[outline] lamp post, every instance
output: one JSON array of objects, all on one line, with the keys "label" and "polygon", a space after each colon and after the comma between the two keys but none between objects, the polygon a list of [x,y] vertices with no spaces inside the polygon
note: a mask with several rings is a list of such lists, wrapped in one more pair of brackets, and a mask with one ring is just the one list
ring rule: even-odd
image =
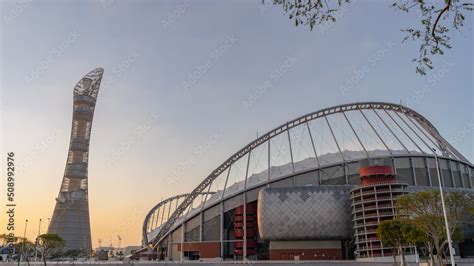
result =
[{"label": "lamp post", "polygon": [[42,219],[40,217],[39,223],[37,236],[35,246],[35,263],[37,260],[37,258],[38,244],[40,234],[41,226]]},{"label": "lamp post", "polygon": [[22,259],[25,247],[26,238],[26,234],[28,222],[28,219],[26,219],[23,238],[22,248],[20,256],[20,261],[21,263]]},{"label": "lamp post", "polygon": [[[50,222],[50,218],[47,218],[47,229],[46,233],[48,233],[49,229]],[[41,260],[45,259],[44,258],[44,254],[43,253],[45,252],[41,252]],[[39,238],[38,240],[38,245],[39,243]]]},{"label": "lamp post", "polygon": [[438,180],[440,193],[442,206],[445,224],[449,249],[451,264],[451,265],[455,266],[454,254],[454,250],[452,246],[452,243],[451,236],[448,223],[448,219],[446,210],[443,192],[443,188],[442,186],[440,172],[438,163],[438,159],[435,148],[431,148],[434,153],[435,160]]}]

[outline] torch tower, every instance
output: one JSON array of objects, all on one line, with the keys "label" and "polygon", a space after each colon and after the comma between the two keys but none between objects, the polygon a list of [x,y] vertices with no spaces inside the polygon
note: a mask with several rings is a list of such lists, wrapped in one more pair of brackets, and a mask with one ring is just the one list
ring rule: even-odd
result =
[{"label": "torch tower", "polygon": [[74,95],[72,125],[69,149],[65,170],[59,194],[56,200],[56,204],[51,221],[48,229],[48,233],[53,233],[58,235],[65,240],[65,250],[81,250],[89,254],[92,250],[89,214],[88,193],[88,165],[89,145],[94,111],[101,81],[104,69],[98,68],[90,72],[79,81],[74,88]]}]

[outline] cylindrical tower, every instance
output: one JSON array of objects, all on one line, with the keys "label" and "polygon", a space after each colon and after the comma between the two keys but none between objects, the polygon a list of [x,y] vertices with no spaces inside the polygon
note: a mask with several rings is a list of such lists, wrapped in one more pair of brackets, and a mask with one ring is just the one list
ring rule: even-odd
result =
[{"label": "cylindrical tower", "polygon": [[351,195],[353,222],[356,254],[357,259],[391,256],[392,247],[384,247],[376,232],[379,225],[382,221],[391,220],[396,217],[396,201],[397,197],[407,194],[407,184],[398,182],[392,167],[390,158],[377,158],[375,159],[365,159],[360,162],[360,185],[351,190]]},{"label": "cylindrical tower", "polygon": [[77,84],[74,89],[73,116],[70,143],[65,171],[53,215],[48,229],[48,233],[53,233],[58,235],[65,240],[65,250],[80,250],[89,254],[92,249],[90,228],[88,198],[88,163],[89,145],[94,111],[101,81],[104,69],[98,68],[92,71],[82,78]]}]

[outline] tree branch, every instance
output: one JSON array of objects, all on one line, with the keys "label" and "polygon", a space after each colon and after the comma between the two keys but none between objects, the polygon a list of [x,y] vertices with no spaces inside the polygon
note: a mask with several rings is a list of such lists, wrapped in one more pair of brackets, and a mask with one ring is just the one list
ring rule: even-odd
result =
[{"label": "tree branch", "polygon": [[438,15],[436,19],[434,24],[433,25],[432,31],[432,35],[436,42],[437,44],[438,42],[438,37],[436,35],[435,31],[440,19],[444,13],[448,11],[451,5],[451,1],[453,0],[448,0],[445,7],[441,11]]}]

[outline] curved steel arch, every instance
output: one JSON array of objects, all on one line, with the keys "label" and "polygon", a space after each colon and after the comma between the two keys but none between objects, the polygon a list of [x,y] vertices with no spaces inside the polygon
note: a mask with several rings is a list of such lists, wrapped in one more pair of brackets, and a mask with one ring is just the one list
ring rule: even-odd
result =
[{"label": "curved steel arch", "polygon": [[[176,195],[161,201],[157,204],[149,211],[145,217],[142,228],[142,239],[143,245],[147,245],[149,243],[148,238],[147,230],[149,223],[150,218],[154,212],[160,208],[168,203],[171,203],[176,200],[189,196],[189,192],[184,194]],[[213,194],[215,193],[209,192],[201,192],[203,193],[199,193],[199,195],[206,195]]]},{"label": "curved steel arch", "polygon": [[319,110],[299,117],[284,124],[277,127],[251,142],[235,153],[225,161],[200,183],[184,200],[176,209],[166,223],[162,227],[155,238],[149,242],[155,247],[161,241],[171,228],[177,219],[184,212],[200,193],[211,184],[213,180],[230,167],[235,162],[247,154],[253,149],[264,143],[272,138],[281,134],[297,126],[319,118],[333,114],[340,113],[347,111],[371,109],[389,110],[404,114],[416,120],[436,141],[443,155],[450,157],[452,156],[469,164],[472,164],[443,138],[435,127],[422,115],[410,108],[397,104],[382,102],[358,102],[331,107]]},{"label": "curved steel arch", "polygon": [[155,205],[147,214],[145,217],[142,228],[142,240],[144,245],[148,244],[148,232],[147,234],[148,223],[153,213],[162,206],[179,199],[182,198],[186,197],[190,194],[188,193],[184,193],[186,194],[182,194],[171,197],[164,200]]}]

